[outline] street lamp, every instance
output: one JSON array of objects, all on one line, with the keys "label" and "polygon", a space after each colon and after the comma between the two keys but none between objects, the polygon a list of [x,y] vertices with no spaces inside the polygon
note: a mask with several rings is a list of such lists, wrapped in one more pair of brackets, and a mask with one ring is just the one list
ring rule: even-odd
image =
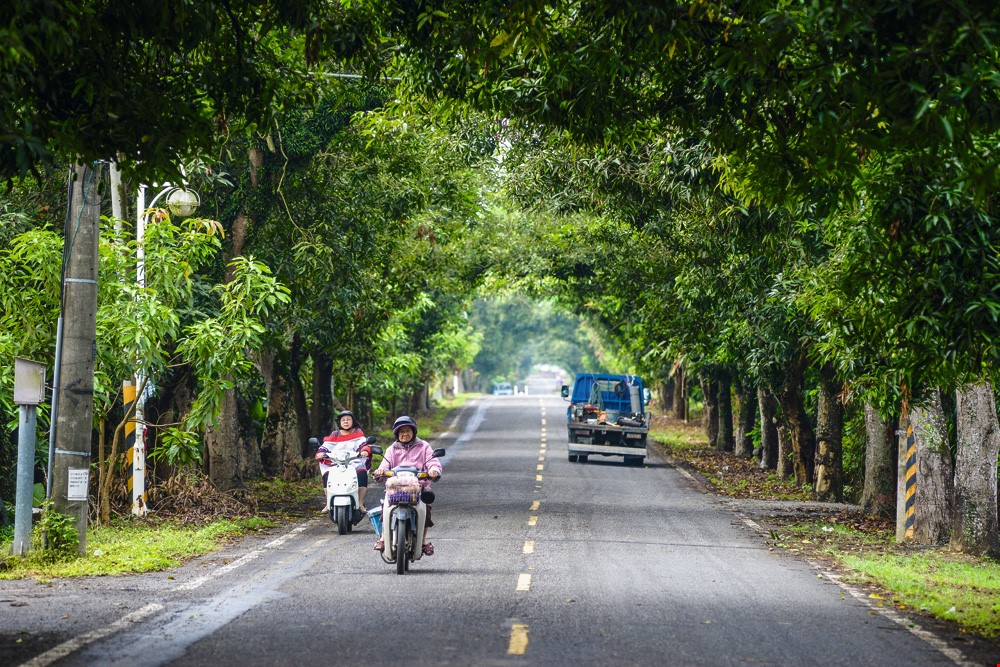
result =
[{"label": "street lamp", "polygon": [[[162,189],[151,201],[147,207],[145,202],[147,185],[140,185],[137,196],[136,218],[137,264],[137,283],[140,289],[146,288],[144,237],[145,228],[149,213],[160,199],[165,196],[167,207],[176,217],[188,217],[194,214],[200,204],[200,197],[196,192],[183,186],[177,186],[167,183],[162,185]],[[132,466],[132,512],[136,515],[145,514],[145,429],[143,412],[146,394],[145,390],[135,395],[136,406],[134,420],[136,427]],[[137,393],[145,377],[140,369],[134,377],[134,386]]]}]

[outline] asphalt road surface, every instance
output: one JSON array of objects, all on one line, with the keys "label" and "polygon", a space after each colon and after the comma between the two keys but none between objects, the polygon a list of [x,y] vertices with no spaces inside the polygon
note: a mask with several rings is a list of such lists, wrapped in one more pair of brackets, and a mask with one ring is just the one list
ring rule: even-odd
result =
[{"label": "asphalt road surface", "polygon": [[[753,527],[654,455],[643,468],[625,467],[619,457],[592,457],[588,464],[567,462],[564,402],[557,396],[484,397],[466,406],[435,445],[449,449],[434,508],[436,555],[419,560],[401,577],[373,551],[374,534],[367,521],[344,537],[323,514],[194,561],[172,571],[146,575],[73,580],[0,582],[0,665],[210,665],[214,667],[262,665],[944,665],[966,663],[964,654],[883,615],[805,562],[771,552]],[[367,505],[376,505],[381,489],[371,488]]]}]

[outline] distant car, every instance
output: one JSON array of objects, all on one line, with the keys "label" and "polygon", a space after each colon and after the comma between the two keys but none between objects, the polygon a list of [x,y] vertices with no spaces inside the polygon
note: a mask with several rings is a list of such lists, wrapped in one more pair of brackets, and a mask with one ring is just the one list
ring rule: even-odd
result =
[{"label": "distant car", "polygon": [[512,384],[508,382],[501,382],[494,385],[493,394],[497,396],[510,396],[514,393]]}]

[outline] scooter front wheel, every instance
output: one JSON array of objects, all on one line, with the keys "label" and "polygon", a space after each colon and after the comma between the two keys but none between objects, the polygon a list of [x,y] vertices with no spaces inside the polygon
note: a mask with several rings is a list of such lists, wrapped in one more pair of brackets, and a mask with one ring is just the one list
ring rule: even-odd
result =
[{"label": "scooter front wheel", "polygon": [[396,570],[397,574],[401,575],[405,573],[407,569],[409,554],[407,550],[406,537],[406,525],[399,522],[396,526],[395,534]]},{"label": "scooter front wheel", "polygon": [[334,508],[335,516],[335,521],[337,525],[339,535],[346,535],[350,526],[350,521],[349,508],[344,506],[338,506]]}]

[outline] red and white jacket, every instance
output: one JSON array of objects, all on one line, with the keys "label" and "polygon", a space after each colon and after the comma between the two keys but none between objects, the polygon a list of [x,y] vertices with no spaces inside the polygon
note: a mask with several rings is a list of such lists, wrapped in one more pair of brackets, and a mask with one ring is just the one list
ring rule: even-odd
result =
[{"label": "red and white jacket", "polygon": [[367,457],[354,462],[355,468],[359,470],[367,470],[370,466],[371,447],[366,443],[365,433],[359,428],[355,427],[351,432],[344,434],[337,430],[325,437],[323,442],[317,450],[315,457],[319,463],[321,474],[327,473],[332,467],[325,462],[324,455],[346,450],[361,455],[367,454]]}]

